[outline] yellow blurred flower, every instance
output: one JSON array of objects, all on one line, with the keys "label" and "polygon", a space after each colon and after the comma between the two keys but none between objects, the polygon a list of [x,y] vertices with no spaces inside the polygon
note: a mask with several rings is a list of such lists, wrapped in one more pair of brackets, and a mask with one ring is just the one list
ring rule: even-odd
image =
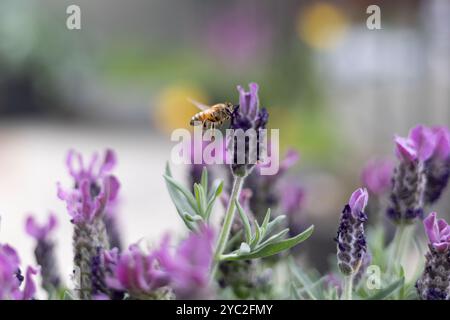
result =
[{"label": "yellow blurred flower", "polygon": [[177,85],[175,86],[171,86],[164,89],[159,96],[156,103],[155,118],[156,125],[164,132],[170,132],[178,128],[189,128],[189,121],[193,115],[200,111],[198,108],[188,101],[189,98],[206,104],[208,101],[207,95],[199,89],[192,86],[187,86]]},{"label": "yellow blurred flower", "polygon": [[324,50],[328,50],[334,48],[342,39],[346,32],[348,25],[348,19],[343,11],[335,5],[323,2],[319,2],[302,9],[298,14],[297,23],[297,32],[301,40],[305,42],[309,46],[315,49]]}]

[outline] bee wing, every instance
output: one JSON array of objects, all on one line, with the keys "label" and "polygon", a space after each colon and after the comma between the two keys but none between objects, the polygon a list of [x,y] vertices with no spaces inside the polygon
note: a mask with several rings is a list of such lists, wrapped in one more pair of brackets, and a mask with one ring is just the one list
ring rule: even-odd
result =
[{"label": "bee wing", "polygon": [[204,111],[210,108],[208,107],[210,106],[208,106],[197,101],[193,99],[189,98],[187,98],[187,100],[201,110]]}]

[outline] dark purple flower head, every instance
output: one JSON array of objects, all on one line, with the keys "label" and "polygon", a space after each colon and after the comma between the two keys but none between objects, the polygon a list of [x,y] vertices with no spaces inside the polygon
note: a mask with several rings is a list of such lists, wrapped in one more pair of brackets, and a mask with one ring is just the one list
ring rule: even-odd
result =
[{"label": "dark purple flower head", "polygon": [[213,257],[214,232],[211,228],[204,226],[199,233],[191,233],[188,238],[180,243],[174,252],[169,249],[170,242],[169,237],[165,237],[160,249],[157,254],[158,260],[162,269],[168,274],[170,280],[171,286],[174,290],[177,299],[192,299],[209,298],[205,295],[209,292],[209,273]]},{"label": "dark purple flower head", "polygon": [[388,159],[372,159],[367,163],[362,172],[361,179],[363,183],[368,189],[372,194],[379,196],[388,190],[391,185],[391,181],[394,169],[394,165],[392,161]]},{"label": "dark purple flower head", "polygon": [[425,204],[433,204],[440,198],[448,183],[450,176],[450,131],[445,127],[437,127],[432,129],[435,136],[436,145],[432,157],[425,162],[426,187],[425,194]]},{"label": "dark purple flower head", "polygon": [[367,220],[367,217],[364,211],[368,201],[368,194],[366,189],[358,188],[351,196],[348,204],[345,206],[341,216],[340,224],[338,229],[337,236],[335,239],[337,243],[337,250],[338,266],[341,272],[345,275],[355,274],[359,270],[367,250],[366,238],[364,232],[364,224]]},{"label": "dark purple flower head", "polygon": [[62,200],[66,202],[67,209],[72,219],[73,223],[90,223],[96,218],[104,214],[107,203],[116,197],[119,186],[117,179],[113,176],[108,176],[103,179],[103,183],[99,194],[93,197],[90,191],[90,184],[87,179],[83,179],[80,184],[79,188],[71,190],[64,190],[58,183],[58,197]]},{"label": "dark purple flower head", "polygon": [[25,227],[28,234],[37,240],[43,240],[49,237],[52,231],[56,228],[57,224],[57,220],[56,216],[52,213],[51,213],[48,218],[48,222],[40,226],[37,222],[34,216],[28,216],[27,218]]},{"label": "dark purple flower head", "polygon": [[450,227],[445,220],[441,219],[437,220],[435,211],[424,220],[424,227],[429,240],[429,249],[425,256],[426,260],[425,267],[423,273],[416,283],[416,287],[420,298],[426,300],[450,300],[450,285],[449,281],[450,277]]},{"label": "dark purple flower head", "polygon": [[20,289],[23,278],[20,274],[20,260],[16,251],[9,245],[0,245],[0,300],[10,299],[15,300],[29,300],[33,298],[36,291],[36,287],[33,278],[33,276],[37,274],[37,270],[28,266],[25,277],[25,284],[23,289]]},{"label": "dark purple flower head", "polygon": [[104,257],[112,271],[113,276],[106,278],[106,282],[110,288],[122,291],[127,291],[131,297],[140,299],[156,297],[156,291],[169,283],[169,279],[166,272],[162,271],[158,266],[157,258],[155,253],[146,254],[136,245],[131,245],[128,250],[118,255],[117,251],[112,251],[105,253]]},{"label": "dark purple flower head", "polygon": [[423,218],[423,208],[426,198],[427,181],[426,164],[432,157],[434,153],[436,145],[436,137],[433,130],[422,125],[419,125],[411,129],[407,138],[395,137],[396,149],[396,154],[400,161],[394,172],[390,197],[390,202],[386,212],[388,216],[394,223],[413,223],[416,218]]},{"label": "dark purple flower head", "polygon": [[436,212],[431,212],[427,218],[425,218],[423,222],[425,229],[427,235],[430,243],[438,252],[442,252],[446,251],[450,249],[450,227],[444,219],[436,220]]},{"label": "dark purple flower head", "polygon": [[[231,119],[231,128],[235,130],[235,134],[229,142],[229,150],[231,150],[233,156],[231,168],[234,175],[244,177],[249,174],[257,162],[261,161],[264,153],[263,136],[263,131],[266,127],[269,115],[265,108],[260,108],[258,93],[258,85],[255,83],[249,83],[249,91],[245,91],[241,86],[237,87],[239,94],[239,105],[234,110]],[[254,130],[253,134],[255,139],[252,144],[244,135],[240,135],[239,131],[242,130],[247,133],[249,129]],[[244,150],[240,150],[237,146],[243,144],[245,145]],[[244,156],[237,153],[244,151]],[[246,140],[241,141],[242,138]]]}]

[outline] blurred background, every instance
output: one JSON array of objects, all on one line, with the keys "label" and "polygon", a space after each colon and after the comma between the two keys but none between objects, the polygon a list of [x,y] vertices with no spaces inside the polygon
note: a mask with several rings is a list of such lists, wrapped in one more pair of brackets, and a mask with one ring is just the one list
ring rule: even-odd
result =
[{"label": "blurred background", "polygon": [[[33,242],[24,232],[24,218],[30,211],[43,219],[51,209],[59,216],[60,224],[57,236],[60,262],[67,274],[71,272],[71,226],[63,203],[56,198],[56,182],[71,183],[64,165],[65,154],[70,147],[88,154],[111,146],[119,155],[119,164],[116,172],[122,183],[121,219],[127,244],[145,238],[151,242],[166,231],[183,231],[183,226],[171,204],[161,175],[171,150],[170,134],[173,129],[188,126],[189,118],[198,111],[185,100],[189,97],[205,103],[239,100],[235,85],[259,82],[261,102],[270,112],[269,128],[279,128],[282,150],[292,147],[300,151],[301,159],[291,174],[305,188],[305,203],[300,214],[305,224],[316,224],[316,232],[305,247],[312,265],[322,270],[328,269],[327,256],[335,250],[334,237],[340,212],[352,191],[361,185],[360,174],[365,163],[372,157],[393,157],[393,134],[406,135],[410,127],[418,123],[449,126],[450,120],[450,2],[445,0],[379,1],[374,0],[320,1],[285,0],[281,3],[267,0],[222,1],[176,0],[75,0],[1,0],[0,5],[0,213],[1,217],[0,242],[10,242],[17,247],[25,264],[34,262],[32,255]],[[381,30],[368,30],[366,7],[375,3],[381,7]],[[81,7],[81,30],[68,30],[66,9],[72,3]],[[448,190],[437,208],[441,215],[450,218],[450,198]],[[182,179],[185,168],[177,167],[177,176]]]}]

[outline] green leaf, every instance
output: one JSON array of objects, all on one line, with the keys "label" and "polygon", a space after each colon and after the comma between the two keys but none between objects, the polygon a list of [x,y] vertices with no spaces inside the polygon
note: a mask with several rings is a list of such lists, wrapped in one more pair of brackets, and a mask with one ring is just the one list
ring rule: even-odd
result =
[{"label": "green leaf", "polygon": [[213,182],[212,187],[207,194],[208,199],[210,199],[215,196],[216,197],[218,197],[221,193],[223,189],[223,181],[218,179]]},{"label": "green leaf", "polygon": [[[193,211],[190,205],[181,193],[171,184],[166,180],[166,185],[170,196],[172,200],[179,215],[190,230],[194,230],[194,226],[190,223],[184,219],[184,216],[185,212],[191,212]],[[171,172],[169,166],[167,162],[166,169],[166,176],[171,177]]]},{"label": "green leaf", "polygon": [[191,215],[187,213],[184,213],[183,218],[187,220],[189,222],[196,222],[204,220],[202,219],[204,218],[199,215]]},{"label": "green leaf", "polygon": [[261,230],[259,225],[257,221],[258,220],[254,220],[255,226],[255,233],[250,243],[250,247],[253,249],[258,245],[261,237]]},{"label": "green leaf", "polygon": [[250,243],[252,239],[252,235],[251,226],[248,218],[246,213],[244,211],[238,200],[236,199],[235,201],[238,212],[241,219],[243,223],[245,232],[245,238],[248,244],[249,243]]},{"label": "green leaf", "polygon": [[201,184],[203,188],[204,192],[205,190],[205,195],[207,194],[208,188],[208,173],[206,167],[203,167],[201,178]]},{"label": "green leaf", "polygon": [[258,245],[263,246],[269,243],[274,242],[275,242],[284,236],[289,232],[289,228],[287,228],[283,229],[283,230],[276,234],[271,236],[267,239]]},{"label": "green leaf", "polygon": [[366,299],[368,300],[381,300],[386,298],[396,291],[396,290],[404,285],[405,281],[405,280],[402,276],[402,278],[394,282],[388,286],[383,289],[380,289],[378,292],[371,296]]},{"label": "green leaf", "polygon": [[276,217],[267,225],[266,233],[269,234],[285,220],[286,216],[285,215],[281,215]]},{"label": "green leaf", "polygon": [[171,176],[163,175],[169,185],[182,194],[187,201],[191,207],[192,211],[193,211],[198,214],[200,214],[197,210],[196,200],[190,191],[188,190],[174,179]]},{"label": "green leaf", "polygon": [[270,220],[271,210],[269,207],[266,212],[266,213],[265,217],[261,226],[261,228],[263,231],[264,234],[267,230],[267,227]]},{"label": "green leaf", "polygon": [[253,251],[248,254],[242,254],[240,255],[236,253],[228,254],[221,257],[221,259],[227,261],[246,260],[251,259],[262,258],[270,256],[291,248],[295,246],[309,238],[314,230],[314,226],[312,224],[308,229],[294,237],[277,242],[268,244],[260,247]]},{"label": "green leaf", "polygon": [[206,206],[205,214],[204,214],[206,222],[207,221],[208,221],[212,211],[215,202],[217,198],[221,193],[223,189],[223,181],[217,180],[216,180],[211,191],[211,193],[208,197],[208,202]]}]

